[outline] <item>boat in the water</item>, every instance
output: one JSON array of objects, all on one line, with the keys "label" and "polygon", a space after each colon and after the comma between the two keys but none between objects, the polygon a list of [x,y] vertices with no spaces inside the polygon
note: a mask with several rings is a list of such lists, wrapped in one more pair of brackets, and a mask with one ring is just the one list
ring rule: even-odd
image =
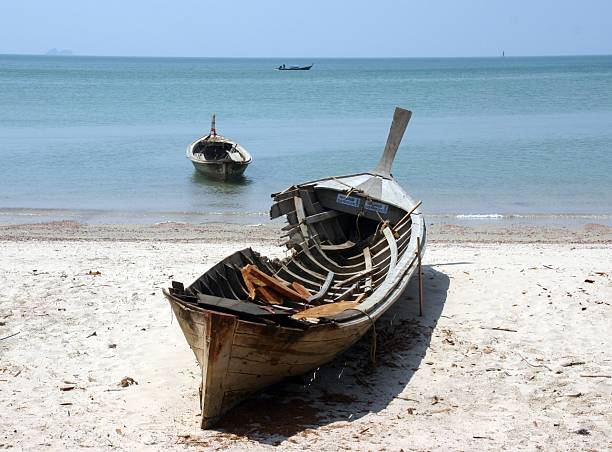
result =
[{"label": "boat in the water", "polygon": [[215,123],[215,114],[212,118],[210,134],[202,137],[190,144],[187,150],[187,157],[193,164],[197,171],[207,176],[215,179],[226,180],[234,179],[242,177],[247,167],[251,163],[252,159],[250,154],[246,149],[236,142],[217,133]]},{"label": "boat in the water", "polygon": [[384,152],[375,170],[341,177],[332,177],[296,185],[274,195],[270,214],[272,218],[286,216],[288,224],[283,228],[291,254],[285,259],[270,259],[248,248],[234,253],[213,266],[188,287],[177,281],[164,291],[182,330],[202,369],[201,392],[202,428],[209,428],[225,413],[250,394],[287,377],[300,375],[319,367],[350,347],[370,329],[378,318],[399,299],[419,265],[426,241],[424,220],[418,203],[410,197],[394,179],[389,171],[411,114],[408,110],[397,108]]},{"label": "boat in the water", "polygon": [[287,71],[306,70],[310,70],[313,66],[315,64],[313,64],[306,66],[294,66],[296,65],[287,66],[284,64],[279,66],[275,69],[282,71],[287,70]]}]

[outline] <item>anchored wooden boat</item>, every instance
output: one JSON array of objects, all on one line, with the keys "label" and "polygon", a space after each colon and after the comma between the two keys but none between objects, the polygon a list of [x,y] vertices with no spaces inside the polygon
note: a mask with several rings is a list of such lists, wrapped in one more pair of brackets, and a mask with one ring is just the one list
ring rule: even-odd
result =
[{"label": "anchored wooden boat", "polygon": [[313,66],[313,64],[306,66],[297,66],[293,65],[291,66],[287,66],[283,64],[283,65],[277,67],[276,69],[281,71],[285,70],[287,71],[306,70],[310,70]]},{"label": "anchored wooden boat", "polygon": [[217,179],[226,180],[241,177],[252,160],[251,156],[245,148],[230,139],[216,133],[215,120],[215,115],[213,115],[211,125],[211,130],[209,134],[193,142],[187,149],[187,157],[193,164],[197,171],[209,177]]},{"label": "anchored wooden boat", "polygon": [[374,171],[341,177],[333,177],[296,185],[274,195],[271,218],[286,216],[288,223],[284,228],[291,257],[271,260],[249,249],[236,252],[215,265],[187,288],[175,281],[165,292],[180,326],[202,369],[201,396],[202,428],[209,428],[226,412],[251,393],[290,376],[303,374],[329,361],[359,340],[385,311],[398,300],[416,269],[425,244],[425,225],[419,206],[396,182],[390,174],[391,165],[412,112],[397,108],[382,158]]}]

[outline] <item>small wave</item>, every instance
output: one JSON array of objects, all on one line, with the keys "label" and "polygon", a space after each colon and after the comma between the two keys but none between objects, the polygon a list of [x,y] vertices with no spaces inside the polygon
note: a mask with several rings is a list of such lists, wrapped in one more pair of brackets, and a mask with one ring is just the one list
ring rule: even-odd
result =
[{"label": "small wave", "polygon": [[459,214],[455,216],[455,218],[460,219],[501,219],[505,218],[505,216],[501,214]]},{"label": "small wave", "polygon": [[430,218],[452,219],[471,220],[502,219],[506,220],[513,219],[540,220],[560,219],[565,220],[608,220],[612,219],[612,214],[587,214],[565,213],[531,213],[523,214],[513,213],[501,214],[497,213],[481,214],[462,214],[440,213],[431,213],[426,216]]}]

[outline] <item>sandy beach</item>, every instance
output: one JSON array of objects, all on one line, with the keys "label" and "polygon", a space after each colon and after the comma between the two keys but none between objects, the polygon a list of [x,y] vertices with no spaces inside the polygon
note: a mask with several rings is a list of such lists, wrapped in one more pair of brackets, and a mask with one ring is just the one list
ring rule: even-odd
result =
[{"label": "sandy beach", "polygon": [[224,256],[247,245],[274,257],[286,252],[278,246],[278,225],[190,225],[169,223],[152,226],[86,226],[71,221],[33,225],[0,226],[0,430],[0,449],[31,450],[218,450],[233,449],[268,450],[609,450],[612,446],[612,354],[608,343],[612,324],[612,228],[595,224],[570,228],[432,226],[424,267],[425,315],[419,318],[415,280],[403,298],[376,324],[376,363],[370,359],[373,337],[369,334],[348,352],[311,374],[271,388],[234,409],[214,430],[199,430],[198,366],[160,290],[174,280],[189,283]]}]

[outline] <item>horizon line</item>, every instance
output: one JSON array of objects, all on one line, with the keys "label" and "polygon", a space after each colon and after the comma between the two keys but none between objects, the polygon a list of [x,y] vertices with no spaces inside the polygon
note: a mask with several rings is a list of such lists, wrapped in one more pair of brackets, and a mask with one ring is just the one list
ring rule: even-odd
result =
[{"label": "horizon line", "polygon": [[504,55],[500,54],[496,55],[446,56],[181,56],[159,55],[106,55],[78,54],[73,53],[69,54],[24,53],[6,53],[0,52],[0,56],[37,56],[54,58],[61,57],[72,58],[77,57],[100,58],[154,58],[161,59],[165,58],[170,59],[176,58],[191,59],[288,59],[292,58],[297,59],[317,59],[321,60],[326,59],[444,59],[495,58],[542,58],[565,57],[575,57],[612,56],[612,54],[589,53],[577,54],[554,54],[532,55]]}]

